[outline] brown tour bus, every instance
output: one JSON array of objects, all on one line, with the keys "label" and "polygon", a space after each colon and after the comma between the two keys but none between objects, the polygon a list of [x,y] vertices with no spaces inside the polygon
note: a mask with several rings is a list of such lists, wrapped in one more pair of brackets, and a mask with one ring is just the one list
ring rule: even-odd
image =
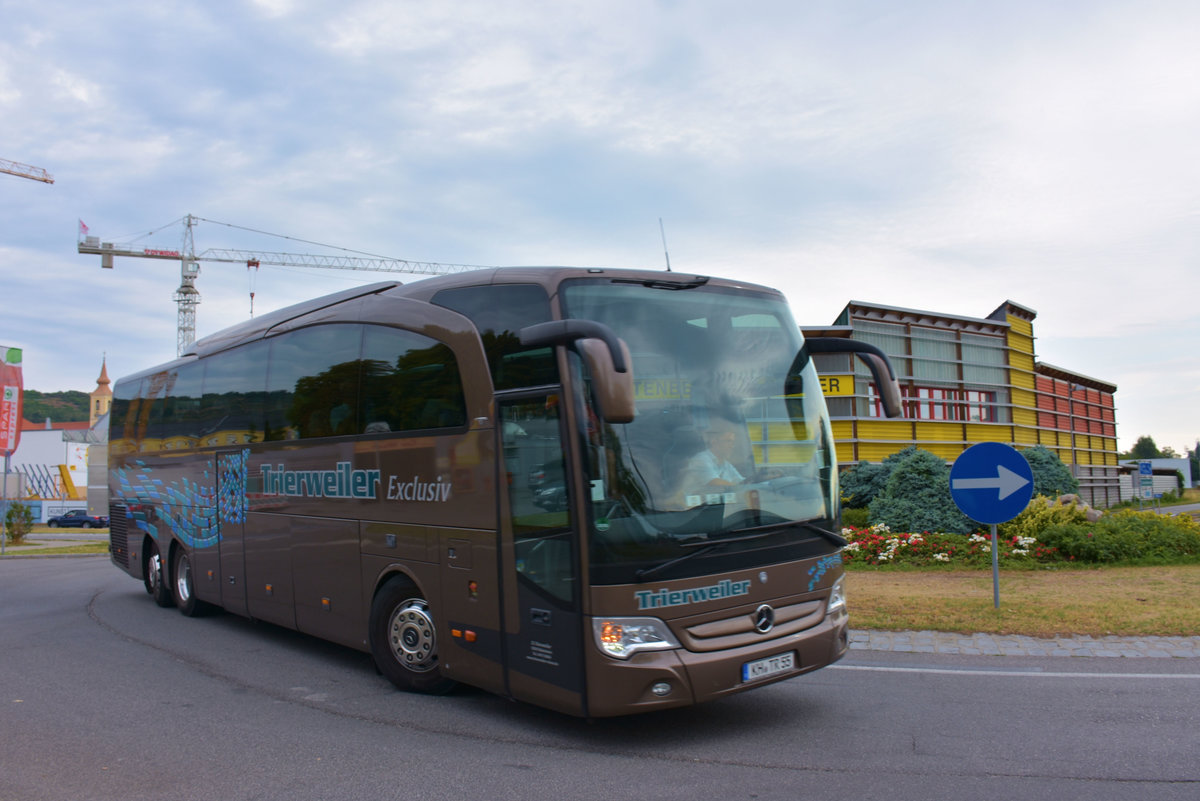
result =
[{"label": "brown tour bus", "polygon": [[110,419],[111,558],[163,605],[190,615],[215,607],[370,652],[384,675],[404,690],[440,694],[459,682],[573,715],[599,717],[689,705],[812,671],[838,660],[848,647],[834,442],[812,355],[855,351],[873,369],[872,393],[898,414],[898,391],[885,356],[872,346],[846,339],[803,339],[780,292],[742,282],[668,272],[564,268],[503,268],[343,291],[259,317],[200,340],[179,359],[117,381]]}]

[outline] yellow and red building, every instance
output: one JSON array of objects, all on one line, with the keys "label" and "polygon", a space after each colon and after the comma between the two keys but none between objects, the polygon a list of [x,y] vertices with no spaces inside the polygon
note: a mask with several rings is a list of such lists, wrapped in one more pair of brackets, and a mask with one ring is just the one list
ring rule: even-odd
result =
[{"label": "yellow and red building", "polygon": [[951,461],[972,444],[987,441],[1002,442],[1018,448],[1043,445],[1058,454],[1080,482],[1080,495],[1094,506],[1105,507],[1119,501],[1114,384],[1036,360],[1033,310],[1008,300],[986,317],[978,318],[850,301],[832,326],[803,328],[805,335],[846,337],[876,345],[888,354],[897,372],[905,408],[904,418],[885,419],[867,368],[841,353],[815,356],[826,392],[842,468],[863,461],[877,462],[913,444]]}]

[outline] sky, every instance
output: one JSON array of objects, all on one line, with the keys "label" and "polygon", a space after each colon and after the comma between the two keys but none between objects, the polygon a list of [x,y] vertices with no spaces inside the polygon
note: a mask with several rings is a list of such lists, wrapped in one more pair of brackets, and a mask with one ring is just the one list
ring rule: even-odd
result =
[{"label": "sky", "polygon": [[[1200,51],[1200,5],[1192,0],[941,2],[774,1],[457,2],[258,0],[243,2],[0,0],[0,158],[46,169],[54,185],[0,174],[0,345],[23,348],[26,389],[92,391],[103,359],[113,379],[175,357],[179,263],[119,257],[112,271],[76,250],[80,221],[104,241],[168,250],[182,247],[185,215],[196,215],[195,247],[338,254],[313,243],[400,259],[458,264],[663,268],[665,235],[672,270],[748,280],[782,289],[801,325],[829,325],[850,300],[984,318],[1007,299],[1033,310],[1038,360],[1116,385],[1118,447],[1125,451],[1143,434],[1182,453],[1200,438],[1196,409],[1200,380]],[[195,330],[201,338],[251,315],[291,303],[378,279],[421,280],[407,275],[202,263]]]}]

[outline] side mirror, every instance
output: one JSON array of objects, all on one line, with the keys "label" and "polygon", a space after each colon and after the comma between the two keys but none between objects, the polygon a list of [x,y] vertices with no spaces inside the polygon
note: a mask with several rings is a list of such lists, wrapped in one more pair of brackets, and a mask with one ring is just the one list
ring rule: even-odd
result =
[{"label": "side mirror", "polygon": [[851,353],[857,356],[867,365],[871,372],[878,390],[885,415],[890,418],[903,417],[903,410],[900,389],[894,370],[886,354],[877,347],[860,341],[837,337],[815,337],[805,339],[805,345],[810,353]]},{"label": "side mirror", "polygon": [[615,366],[619,354],[627,366],[631,360],[627,345],[618,339],[619,350],[616,354],[600,339],[586,338],[578,341],[578,346],[588,366],[593,382],[593,388],[603,419],[610,423],[630,423],[635,417],[633,374],[631,370],[618,371]]},{"label": "side mirror", "polygon": [[530,348],[547,345],[563,345],[578,343],[578,347],[588,365],[603,420],[612,423],[627,423],[633,421],[635,413],[633,375],[629,366],[632,360],[627,346],[608,326],[595,321],[574,319],[538,323],[521,329],[518,334],[521,345]]}]

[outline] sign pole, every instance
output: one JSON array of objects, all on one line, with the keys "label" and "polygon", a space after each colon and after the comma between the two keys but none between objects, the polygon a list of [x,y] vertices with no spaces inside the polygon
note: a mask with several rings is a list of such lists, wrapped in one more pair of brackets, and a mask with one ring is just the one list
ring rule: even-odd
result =
[{"label": "sign pole", "polygon": [[992,567],[994,604],[994,608],[999,609],[1000,605],[999,579],[998,556],[998,543],[997,524],[993,523],[990,525],[992,558]]},{"label": "sign pole", "polygon": [[3,503],[0,507],[0,541],[0,556],[4,555],[6,551],[7,530],[6,523],[8,508],[8,497],[7,493],[11,454],[6,451],[4,455],[3,491],[2,493]]}]

